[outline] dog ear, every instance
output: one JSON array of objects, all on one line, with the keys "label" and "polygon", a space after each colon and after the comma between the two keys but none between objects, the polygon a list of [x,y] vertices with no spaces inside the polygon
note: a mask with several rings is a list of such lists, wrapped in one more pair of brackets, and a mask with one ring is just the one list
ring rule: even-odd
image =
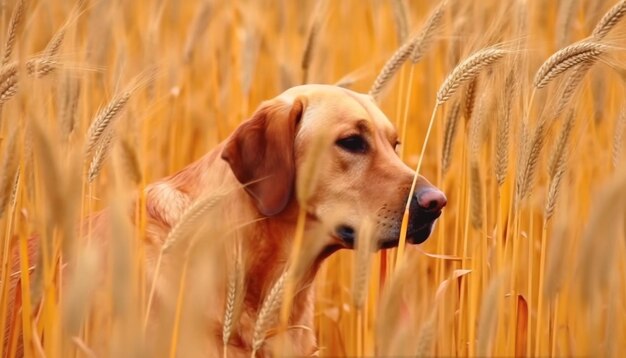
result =
[{"label": "dog ear", "polygon": [[292,105],[275,100],[270,102],[264,102],[257,110],[250,119],[240,125],[237,129],[227,140],[222,152],[221,157],[228,162],[236,178],[253,198],[259,211],[266,216],[272,216],[281,212],[287,205],[293,193],[295,172],[294,146],[296,127],[301,118],[304,107],[303,99],[297,98]]}]

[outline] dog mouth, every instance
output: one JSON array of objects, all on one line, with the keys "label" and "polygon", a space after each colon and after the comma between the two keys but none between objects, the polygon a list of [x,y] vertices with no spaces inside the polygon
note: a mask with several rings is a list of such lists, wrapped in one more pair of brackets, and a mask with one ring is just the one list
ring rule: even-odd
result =
[{"label": "dog mouth", "polygon": [[441,210],[433,212],[425,213],[420,214],[420,216],[418,220],[410,222],[407,234],[407,241],[412,244],[420,244],[427,240],[430,235],[436,221],[440,216],[442,212]]},{"label": "dog mouth", "polygon": [[[435,223],[442,213],[440,209],[439,211],[424,213],[420,213],[419,217],[415,220],[410,220],[409,222],[406,239],[409,244],[420,244],[427,240],[432,232]],[[354,248],[355,239],[357,235],[355,229],[351,225],[343,224],[336,227],[334,236],[339,239],[346,248]],[[377,240],[377,245],[379,249],[387,249],[397,247],[399,243],[399,229],[398,232],[394,234],[392,239],[382,238]]]}]

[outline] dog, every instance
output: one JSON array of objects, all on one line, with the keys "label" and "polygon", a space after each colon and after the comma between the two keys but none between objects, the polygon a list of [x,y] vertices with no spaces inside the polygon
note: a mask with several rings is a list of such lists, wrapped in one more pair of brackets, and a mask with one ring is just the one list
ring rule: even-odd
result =
[{"label": "dog", "polygon": [[[289,322],[290,326],[313,327],[314,293],[311,284],[322,261],[337,250],[354,248],[363,217],[372,218],[374,244],[379,250],[398,246],[402,219],[415,172],[402,162],[396,152],[399,143],[397,132],[371,96],[330,85],[302,85],[287,90],[275,98],[262,103],[248,120],[239,125],[228,138],[200,159],[175,174],[145,187],[145,200],[147,219],[147,255],[150,266],[168,234],[193,204],[217,188],[227,188],[228,200],[220,209],[221,215],[235,217],[249,223],[238,228],[242,241],[242,260],[245,264],[245,292],[244,307],[228,345],[228,356],[250,356],[253,349],[254,326],[265,295],[285,269],[292,249],[301,205],[298,201],[296,187],[307,158],[314,147],[324,152],[326,159],[317,176],[316,182],[306,202],[306,233],[301,246],[318,248],[297,285]],[[418,244],[426,240],[446,203],[446,196],[423,177],[418,175],[415,191],[410,203],[407,243]],[[223,356],[222,329],[224,310],[225,285],[219,285],[207,314],[208,356]],[[287,331],[290,352],[299,356],[315,354],[317,348],[313,329]],[[320,133],[329,139],[321,145],[313,145]],[[261,356],[272,354],[264,344],[256,353]],[[104,217],[99,217],[94,228],[106,226]],[[220,223],[221,217],[213,217],[213,221]]]}]

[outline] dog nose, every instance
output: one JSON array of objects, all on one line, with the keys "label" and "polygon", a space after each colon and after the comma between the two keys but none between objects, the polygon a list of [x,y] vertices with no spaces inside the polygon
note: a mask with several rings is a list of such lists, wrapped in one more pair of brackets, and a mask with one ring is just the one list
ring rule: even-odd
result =
[{"label": "dog nose", "polygon": [[423,211],[430,212],[436,212],[441,210],[447,203],[447,199],[443,192],[435,189],[427,189],[422,191],[417,194],[417,201],[418,205]]}]

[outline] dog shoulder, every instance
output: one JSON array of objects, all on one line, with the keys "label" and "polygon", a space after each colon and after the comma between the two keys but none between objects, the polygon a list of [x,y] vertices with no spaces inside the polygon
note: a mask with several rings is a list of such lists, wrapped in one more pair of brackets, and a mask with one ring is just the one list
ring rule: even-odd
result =
[{"label": "dog shoulder", "polygon": [[188,195],[179,190],[166,181],[151,184],[146,190],[146,206],[147,212],[150,218],[168,226],[173,226],[180,218],[189,205],[191,200]]}]

